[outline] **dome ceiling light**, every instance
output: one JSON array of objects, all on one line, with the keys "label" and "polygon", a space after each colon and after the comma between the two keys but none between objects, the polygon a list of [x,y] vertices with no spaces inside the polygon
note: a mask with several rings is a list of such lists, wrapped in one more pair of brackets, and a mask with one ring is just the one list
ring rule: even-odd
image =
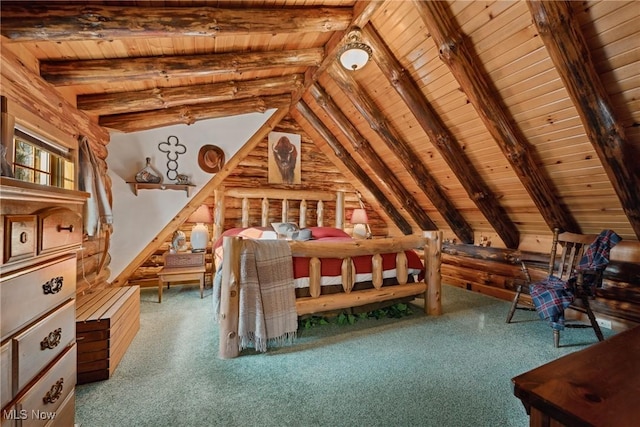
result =
[{"label": "dome ceiling light", "polygon": [[366,44],[361,41],[361,34],[359,28],[354,28],[347,34],[347,43],[339,50],[338,55],[339,62],[345,69],[354,71],[363,68],[370,59],[372,54],[372,49]]}]

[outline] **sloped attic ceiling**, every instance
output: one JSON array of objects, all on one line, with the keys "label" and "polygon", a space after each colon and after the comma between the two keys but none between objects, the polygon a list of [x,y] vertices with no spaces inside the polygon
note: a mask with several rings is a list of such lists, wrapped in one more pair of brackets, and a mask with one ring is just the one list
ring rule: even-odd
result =
[{"label": "sloped attic ceiling", "polygon": [[[640,235],[640,27],[640,8],[635,1],[534,2],[492,1],[446,1],[442,2],[315,0],[250,1],[76,2],[69,4],[46,2],[2,2],[2,48],[13,53],[81,110],[109,129],[127,132],[273,108],[285,108],[313,138],[322,138],[334,149],[336,159],[375,195],[390,221],[405,233],[437,228],[468,244],[481,234],[492,236],[493,245],[516,248],[523,235],[547,235],[552,227],[592,234],[609,227],[625,238],[637,240]],[[353,26],[362,28],[362,37],[373,49],[373,58],[361,71],[345,71],[334,59]]]}]

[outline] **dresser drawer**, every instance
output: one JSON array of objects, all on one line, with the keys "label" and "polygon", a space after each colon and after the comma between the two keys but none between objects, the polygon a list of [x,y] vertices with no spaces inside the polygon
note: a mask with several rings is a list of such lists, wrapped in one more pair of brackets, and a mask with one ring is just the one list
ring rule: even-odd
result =
[{"label": "dresser drawer", "polygon": [[82,245],[83,231],[82,217],[75,212],[63,207],[54,207],[38,212],[40,236],[39,254],[44,254],[75,246]]},{"label": "dresser drawer", "polygon": [[16,332],[27,323],[51,310],[67,300],[75,296],[76,286],[76,254],[72,253],[63,258],[57,259],[0,279],[0,334],[3,340],[10,334]]},{"label": "dresser drawer", "polygon": [[4,243],[3,248],[4,252],[2,261],[6,263],[35,256],[36,252],[36,221],[37,217],[34,215],[6,215],[4,218]]},{"label": "dresser drawer", "polygon": [[14,386],[18,390],[23,388],[30,381],[50,362],[68,346],[75,338],[75,300],[70,300],[62,307],[41,320],[24,332],[14,337],[13,342],[14,357],[17,361],[17,377]]},{"label": "dresser drawer", "polygon": [[71,392],[57,410],[55,418],[46,424],[46,427],[70,427],[75,425],[75,390],[72,390]]},{"label": "dresser drawer", "polygon": [[63,355],[26,393],[17,403],[18,408],[28,415],[27,419],[22,420],[22,427],[41,426],[46,425],[52,418],[56,416],[58,410],[69,394],[73,393],[76,381],[76,346],[68,347]]},{"label": "dresser drawer", "polygon": [[0,408],[3,408],[11,399],[14,396],[12,392],[11,363],[12,347],[10,341],[8,341],[0,347]]}]

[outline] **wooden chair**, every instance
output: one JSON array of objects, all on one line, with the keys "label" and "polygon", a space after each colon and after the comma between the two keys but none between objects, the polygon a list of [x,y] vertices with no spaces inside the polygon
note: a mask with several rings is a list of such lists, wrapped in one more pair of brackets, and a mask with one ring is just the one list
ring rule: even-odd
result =
[{"label": "wooden chair", "polygon": [[[569,291],[573,293],[574,299],[570,307],[575,308],[580,311],[586,312],[589,320],[589,324],[581,323],[566,323],[563,327],[572,328],[593,328],[599,341],[605,340],[588,301],[595,297],[595,288],[602,286],[602,274],[604,269],[598,270],[587,270],[578,268],[579,263],[586,249],[599,236],[568,233],[559,233],[559,229],[554,229],[553,240],[548,268],[548,277],[554,276],[567,284]],[[510,324],[516,309],[536,310],[535,305],[520,301],[523,284],[518,287],[506,320]],[[525,285],[529,288],[532,283],[531,276],[524,261],[521,262],[526,281]],[[555,347],[559,347],[560,330],[552,325]],[[591,285],[585,286],[585,275],[594,275],[588,278]],[[562,247],[559,255],[558,246]],[[580,302],[579,307],[575,302]]]}]

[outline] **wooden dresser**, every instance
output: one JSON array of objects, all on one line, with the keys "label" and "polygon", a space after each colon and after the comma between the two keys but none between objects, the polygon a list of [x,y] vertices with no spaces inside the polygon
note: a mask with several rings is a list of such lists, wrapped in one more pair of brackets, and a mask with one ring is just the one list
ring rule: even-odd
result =
[{"label": "wooden dresser", "polygon": [[637,426],[640,418],[640,325],[619,334],[581,350],[564,356],[513,378],[514,393],[522,402],[530,418],[530,426],[603,426]]},{"label": "wooden dresser", "polygon": [[0,257],[0,396],[2,411],[1,426],[73,426],[75,416],[76,352],[75,308],[77,263],[77,251],[82,246],[83,233],[82,210],[88,193],[38,186],[2,177],[0,181],[1,234]]}]

